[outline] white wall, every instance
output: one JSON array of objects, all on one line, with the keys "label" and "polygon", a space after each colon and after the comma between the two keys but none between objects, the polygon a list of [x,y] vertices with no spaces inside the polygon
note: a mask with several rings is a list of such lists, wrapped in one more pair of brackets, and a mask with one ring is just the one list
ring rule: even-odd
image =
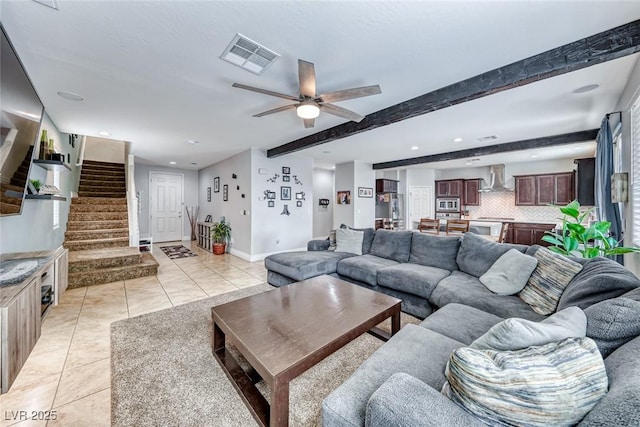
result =
[{"label": "white wall", "polygon": [[[312,208],[313,224],[313,237],[327,237],[333,226],[333,215],[334,205],[333,201],[334,187],[334,171],[318,168],[314,168],[313,173],[313,199],[311,204]],[[318,205],[318,199],[322,198],[331,200],[329,206],[323,207]]]},{"label": "white wall", "polygon": [[103,138],[87,137],[86,140],[86,145],[84,155],[84,160],[88,160],[115,163],[125,163],[125,154],[126,150],[124,141],[111,140]]},{"label": "white wall", "polygon": [[358,162],[354,162],[354,189],[352,192],[352,199],[354,211],[353,226],[359,228],[365,228],[374,227],[375,223],[375,197],[365,198],[358,197],[358,188],[361,187],[371,188],[374,196],[375,196],[375,173],[372,168],[372,164]]},{"label": "white wall", "polygon": [[[140,236],[144,237],[151,235],[149,220],[149,176],[150,172],[156,172],[183,175],[183,199],[184,203],[183,208],[183,239],[190,239],[191,232],[189,222],[186,215],[185,206],[191,208],[198,205],[198,171],[187,170],[144,164],[136,162],[135,167],[135,185],[136,191],[140,196],[139,202],[140,206],[140,213],[138,217]],[[201,205],[199,218],[204,219],[203,208]]]},{"label": "white wall", "polygon": [[[354,187],[354,162],[336,164],[335,175],[335,191],[332,198],[330,200],[334,205],[333,228],[337,228],[342,224],[353,226],[354,220],[354,207],[353,203]],[[352,204],[337,204],[337,191],[351,191]]]},{"label": "white wall", "polygon": [[[57,249],[63,243],[71,200],[70,193],[77,190],[79,168],[75,166],[75,162],[80,144],[76,140],[75,147],[70,146],[68,135],[60,132],[49,116],[45,112],[38,135],[46,128],[49,139],[54,139],[55,151],[64,154],[66,163],[67,152],[71,154],[70,172],[60,172],[60,183],[59,188],[67,199],[65,202],[58,202],[60,215],[60,228],[52,229],[54,202],[30,199],[23,201],[22,214],[0,217],[0,253],[26,252]],[[29,175],[29,179],[38,179],[53,185],[52,177],[45,169],[32,164]],[[37,155],[39,147],[36,146],[34,151]]]}]

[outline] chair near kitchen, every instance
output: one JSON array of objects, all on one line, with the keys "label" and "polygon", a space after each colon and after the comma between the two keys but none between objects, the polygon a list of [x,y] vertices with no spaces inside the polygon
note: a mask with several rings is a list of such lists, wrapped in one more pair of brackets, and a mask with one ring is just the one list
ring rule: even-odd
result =
[{"label": "chair near kitchen", "polygon": [[436,219],[426,218],[421,218],[418,227],[419,232],[423,233],[434,234],[438,235],[440,232],[440,220]]},{"label": "chair near kitchen", "polygon": [[510,224],[506,222],[503,222],[502,225],[500,233],[498,239],[498,243],[504,243],[507,239],[507,235],[509,231],[509,228]]},{"label": "chair near kitchen", "polygon": [[469,220],[452,219],[448,219],[446,225],[446,235],[460,235],[465,233],[469,231]]}]

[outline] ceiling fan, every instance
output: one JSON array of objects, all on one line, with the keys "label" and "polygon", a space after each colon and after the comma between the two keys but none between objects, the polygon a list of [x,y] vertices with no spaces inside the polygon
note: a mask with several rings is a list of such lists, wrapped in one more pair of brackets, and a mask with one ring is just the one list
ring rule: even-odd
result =
[{"label": "ceiling fan", "polygon": [[315,118],[319,116],[320,110],[330,114],[345,118],[352,121],[359,122],[365,117],[350,110],[331,104],[335,102],[382,93],[379,85],[366,86],[330,92],[316,95],[316,86],[315,69],[313,63],[298,59],[299,88],[300,95],[296,96],[280,93],[233,82],[234,87],[294,101],[295,103],[276,108],[253,115],[253,117],[260,117],[296,108],[297,115],[303,119],[305,128],[310,128],[314,126]]}]

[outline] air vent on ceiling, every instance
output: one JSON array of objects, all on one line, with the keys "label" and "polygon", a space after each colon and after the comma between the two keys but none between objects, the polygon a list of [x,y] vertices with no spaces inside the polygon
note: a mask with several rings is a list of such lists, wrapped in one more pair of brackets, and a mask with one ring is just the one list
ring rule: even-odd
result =
[{"label": "air vent on ceiling", "polygon": [[494,140],[498,139],[498,137],[494,135],[488,135],[490,136],[479,137],[476,139],[480,142],[482,142]]},{"label": "air vent on ceiling", "polygon": [[230,63],[240,67],[246,70],[259,75],[273,62],[277,59],[280,55],[265,47],[238,33],[222,54],[220,58]]}]

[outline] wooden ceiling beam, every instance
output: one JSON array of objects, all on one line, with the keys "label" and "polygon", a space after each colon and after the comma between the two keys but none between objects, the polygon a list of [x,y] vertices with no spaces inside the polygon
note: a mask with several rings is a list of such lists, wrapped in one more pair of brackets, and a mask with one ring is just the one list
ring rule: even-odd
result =
[{"label": "wooden ceiling beam", "polygon": [[388,169],[428,163],[477,157],[492,154],[548,147],[587,141],[595,140],[597,134],[599,129],[588,130],[558,135],[538,138],[480,147],[450,152],[405,159],[373,164],[373,169]]},{"label": "wooden ceiling beam", "polygon": [[271,158],[287,154],[374,129],[496,93],[620,58],[640,51],[640,19],[632,22],[556,48],[447,86],[370,114],[360,122],[348,122],[290,142],[268,150],[266,155]]}]

